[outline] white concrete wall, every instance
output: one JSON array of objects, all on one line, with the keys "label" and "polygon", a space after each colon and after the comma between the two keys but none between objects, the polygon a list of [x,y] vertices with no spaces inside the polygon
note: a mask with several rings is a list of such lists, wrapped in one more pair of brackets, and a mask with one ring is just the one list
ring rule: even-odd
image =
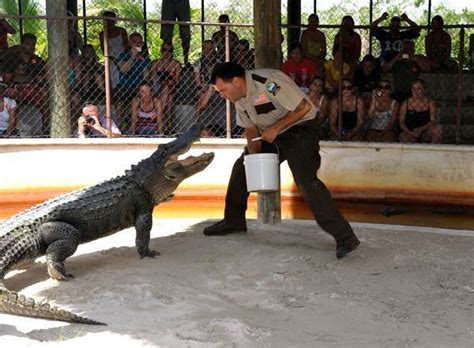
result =
[{"label": "white concrete wall", "polygon": [[[319,175],[337,198],[405,201],[409,202],[424,201],[474,205],[474,147],[388,144],[321,142],[322,163]],[[93,184],[121,174],[133,164],[150,155],[159,143],[170,141],[165,139],[60,139],[0,139],[0,201],[2,192],[45,190],[58,190]],[[180,187],[181,192],[188,191],[196,194],[223,195],[233,163],[240,154],[244,145],[244,140],[205,139],[192,147],[191,154],[214,151],[217,155],[210,167],[185,181]],[[285,163],[281,168],[282,194],[290,197],[296,192],[291,173]]]}]

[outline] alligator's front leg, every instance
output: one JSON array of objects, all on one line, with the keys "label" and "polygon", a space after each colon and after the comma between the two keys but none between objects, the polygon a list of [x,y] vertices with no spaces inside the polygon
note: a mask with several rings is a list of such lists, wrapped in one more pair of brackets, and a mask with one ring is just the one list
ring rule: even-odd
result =
[{"label": "alligator's front leg", "polygon": [[80,231],[70,224],[62,222],[48,222],[40,225],[40,231],[43,242],[47,245],[46,254],[48,273],[51,278],[59,280],[68,280],[72,278],[72,274],[67,274],[64,265],[64,260],[68,257],[74,254],[81,240]]},{"label": "alligator's front leg", "polygon": [[150,233],[152,226],[152,212],[143,212],[137,216],[135,224],[136,234],[137,232],[136,239],[136,245],[139,255],[140,253],[141,258],[148,257],[154,258],[156,255],[160,255],[160,253],[149,249],[150,237]]}]

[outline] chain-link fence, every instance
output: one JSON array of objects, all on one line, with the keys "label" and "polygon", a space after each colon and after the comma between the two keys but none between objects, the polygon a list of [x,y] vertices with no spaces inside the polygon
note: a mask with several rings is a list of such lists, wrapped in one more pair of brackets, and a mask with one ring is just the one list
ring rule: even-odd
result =
[{"label": "chain-link fence", "polygon": [[[211,23],[184,25],[190,27],[191,37],[189,61],[184,63],[182,39],[178,36],[171,41],[161,39],[162,21],[147,20],[148,39],[146,44],[143,36],[144,21],[118,19],[105,21],[101,18],[87,18],[88,43],[84,45],[81,33],[74,27],[75,19],[47,19],[51,22],[67,21],[69,50],[63,61],[53,64],[47,61],[46,18],[38,18],[34,34],[29,33],[23,34],[20,41],[14,43],[0,58],[2,82],[7,85],[4,94],[17,103],[15,129],[9,131],[9,136],[30,137],[47,137],[51,135],[51,105],[54,97],[51,93],[50,78],[53,71],[65,70],[67,78],[68,97],[64,104],[68,114],[67,128],[60,132],[64,137],[77,135],[78,119],[85,104],[98,105],[99,114],[104,116],[108,97],[111,102],[111,115],[113,122],[124,136],[174,136],[181,132],[198,119],[208,127],[208,136],[227,137],[226,121],[229,113],[226,103],[209,85],[210,74],[215,64],[226,60],[226,51],[230,54],[227,59],[236,61],[249,69],[254,68],[254,56],[252,44],[253,29],[250,25],[239,27],[230,26],[224,22],[221,26]],[[240,136],[240,131],[235,125],[235,117],[230,117],[233,123],[229,129],[232,136]],[[202,43],[199,37],[201,27],[205,28],[206,39]],[[108,66],[109,94],[106,87],[106,66]],[[89,135],[101,135],[100,131],[91,131]],[[105,59],[106,41],[109,59]],[[226,50],[226,34],[230,37]],[[230,114],[236,113],[231,105]],[[102,126],[106,127],[106,121],[102,119]]]},{"label": "chain-link fence", "polygon": [[[227,7],[206,8],[204,23],[201,11],[191,9],[191,22],[182,23],[182,28],[189,28],[189,36],[176,25],[170,39],[162,34],[162,21],[150,19],[146,20],[118,18],[104,22],[103,17],[49,19],[50,23],[54,21],[67,22],[69,51],[63,61],[52,64],[48,58],[47,20],[43,17],[22,19],[23,31],[34,35],[9,35],[9,50],[0,54],[0,71],[3,82],[7,85],[3,94],[16,102],[16,119],[3,128],[8,135],[23,137],[75,136],[78,132],[78,120],[86,103],[91,103],[99,106],[99,114],[111,116],[113,123],[123,136],[174,136],[184,130],[198,118],[208,127],[208,135],[217,137],[240,136],[241,130],[235,125],[234,108],[218,96],[209,86],[210,73],[215,63],[229,59],[239,62],[246,68],[252,69],[255,63],[253,38],[254,38],[252,3],[247,0],[232,3]],[[57,96],[52,93],[51,75],[58,71],[64,71],[67,81],[67,100],[63,101],[67,120],[61,123],[62,130],[52,132],[52,120],[56,120],[56,108],[52,109]],[[341,30],[342,14],[336,24],[323,24],[327,19],[322,12],[319,28],[326,36],[326,59],[332,58],[333,49],[337,42],[336,35]],[[361,37],[360,59],[368,53],[378,56],[380,49],[379,42],[370,36],[370,26],[356,25],[355,30]],[[447,28],[453,38],[452,54],[456,59],[459,55],[461,26]],[[466,26],[463,43],[466,67],[471,63],[468,56],[469,38],[473,31],[472,26]],[[424,38],[428,29],[424,27],[417,43],[417,51],[424,53]],[[307,14],[302,14],[302,31],[307,28]],[[288,42],[285,38],[282,49],[285,61]],[[108,42],[108,61],[104,56],[104,42]],[[282,33],[286,39],[288,29],[283,20]],[[8,21],[14,24],[19,22],[19,17],[10,17]],[[375,9],[372,17],[376,19],[383,11]],[[99,121],[105,129],[108,124],[107,119]],[[90,131],[90,136],[101,135],[99,131]],[[110,101],[110,113],[106,112],[107,101]],[[50,49],[54,49],[54,42],[50,42]],[[229,38],[226,51],[226,33]],[[228,17],[219,17],[228,12]],[[229,119],[232,123],[226,126]]]}]

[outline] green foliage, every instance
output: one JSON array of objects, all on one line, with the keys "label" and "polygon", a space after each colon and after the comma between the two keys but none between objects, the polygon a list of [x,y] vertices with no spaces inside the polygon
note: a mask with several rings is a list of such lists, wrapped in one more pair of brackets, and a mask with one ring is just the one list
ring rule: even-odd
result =
[{"label": "green foliage", "polygon": [[[87,15],[100,17],[102,12],[107,9],[114,11],[118,17],[130,19],[117,22],[130,33],[136,31],[143,34],[143,0],[89,0],[87,7]],[[217,0],[205,0],[205,22],[217,23],[219,14],[225,13],[229,15],[231,23],[246,24],[253,24],[253,0],[231,0],[224,2]],[[373,21],[386,11],[391,16],[407,13],[412,20],[421,25],[428,25],[427,0],[373,0]],[[321,25],[339,25],[344,15],[351,14],[355,21],[356,25],[368,25],[370,21],[369,0],[353,2],[341,0],[326,10],[318,10]],[[148,7],[147,20],[147,42],[151,56],[154,60],[159,57],[161,44],[160,34],[161,2],[157,0],[155,8]],[[474,24],[474,11],[465,10],[455,11],[442,4],[431,9],[432,16],[439,14],[445,19],[445,25]],[[218,30],[218,26],[207,26],[203,29],[198,25],[191,25],[191,38],[190,61],[197,60],[201,53],[201,33],[204,29],[204,39],[210,39],[213,33]],[[24,32],[31,32],[38,36],[37,52],[44,57],[47,53],[46,44],[46,22],[42,20],[24,20]],[[87,37],[89,43],[99,48],[99,33],[103,27],[102,19],[87,20]],[[32,16],[38,15],[42,12],[38,0],[21,0],[24,14]],[[17,0],[0,0],[0,13],[16,15],[18,10]],[[241,38],[248,39],[252,47],[254,38],[253,27],[234,27],[230,28]],[[183,61],[179,27],[175,26],[173,36],[173,40],[175,48],[175,56],[178,60]],[[453,56],[458,57],[460,42],[460,30],[447,28],[453,39]],[[326,35],[329,53],[331,51],[338,28],[326,28],[322,28]],[[368,53],[370,45],[369,31],[365,29],[357,29],[362,38],[363,46],[362,54]],[[428,31],[422,30],[420,38],[416,40],[416,47],[417,53],[424,53],[424,39]],[[201,8],[192,8],[191,13],[191,22],[201,22]],[[282,0],[282,25],[287,23],[287,15],[286,2]],[[469,35],[474,34],[474,29],[466,29],[464,47],[467,52]],[[379,43],[373,38],[372,45],[372,53],[377,55],[379,51]],[[18,43],[20,35],[9,35],[10,45]],[[302,13],[301,24],[306,24],[309,13]],[[19,29],[19,24],[17,20],[9,20],[12,25]],[[80,22],[78,28],[82,31],[83,26]],[[389,25],[387,20],[381,25]],[[281,31],[286,35],[286,28]],[[285,39],[283,46],[287,44]],[[79,7],[82,2],[78,1]]]},{"label": "green foliage", "polygon": [[[41,56],[45,56],[47,53],[47,47],[46,24],[44,20],[33,20],[23,20],[23,33],[32,33],[36,35],[38,39],[37,46],[37,53]],[[38,0],[21,0],[22,12],[24,16],[37,16],[41,14],[41,7]],[[11,15],[18,15],[18,0],[0,0],[0,13]],[[17,33],[16,35],[9,35],[9,46],[19,44],[20,38],[20,21],[9,19],[8,22],[16,29]]]}]

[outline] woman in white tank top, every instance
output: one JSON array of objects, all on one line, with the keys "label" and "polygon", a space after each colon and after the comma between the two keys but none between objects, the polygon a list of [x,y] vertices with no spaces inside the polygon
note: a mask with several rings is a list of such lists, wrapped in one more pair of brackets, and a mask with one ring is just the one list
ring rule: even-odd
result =
[{"label": "woman in white tank top", "polygon": [[373,92],[367,116],[367,130],[365,138],[366,141],[377,142],[398,142],[398,137],[394,129],[394,127],[398,119],[399,103],[393,98],[393,90],[390,81],[384,79],[380,81],[378,87]]}]

